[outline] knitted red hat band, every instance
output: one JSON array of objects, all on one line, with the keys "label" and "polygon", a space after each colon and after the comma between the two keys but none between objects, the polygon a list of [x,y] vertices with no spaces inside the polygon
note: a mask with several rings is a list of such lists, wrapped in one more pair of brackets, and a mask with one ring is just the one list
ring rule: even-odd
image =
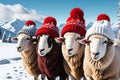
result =
[{"label": "knitted red hat band", "polygon": [[47,34],[53,37],[53,38],[58,37],[59,37],[59,29],[55,26],[53,25],[55,24],[46,23],[42,25],[40,29],[38,29],[38,31],[36,33],[36,37],[38,37],[38,36],[43,34]]},{"label": "knitted red hat band", "polygon": [[83,21],[81,21],[78,19],[74,20],[68,21],[67,20],[66,25],[68,25],[72,24],[85,28],[84,26],[85,26]]},{"label": "knitted red hat band", "polygon": [[40,27],[42,27],[51,29],[59,33],[59,30],[54,24],[46,23],[45,24]]},{"label": "knitted red hat band", "polygon": [[56,31],[50,28],[44,27],[42,27],[39,29],[38,30],[36,33],[36,37],[38,37],[40,35],[45,34],[49,35],[54,38],[59,37],[59,35],[58,31]]},{"label": "knitted red hat band", "polygon": [[65,25],[62,30],[61,35],[63,37],[65,33],[70,32],[72,32],[80,34],[81,36],[85,36],[86,32],[86,29],[77,25],[73,24],[68,24],[70,25]]}]

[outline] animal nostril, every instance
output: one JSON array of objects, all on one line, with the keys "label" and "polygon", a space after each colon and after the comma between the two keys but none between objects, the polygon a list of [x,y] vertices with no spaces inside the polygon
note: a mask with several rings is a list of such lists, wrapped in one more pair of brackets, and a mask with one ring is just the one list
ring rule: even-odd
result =
[{"label": "animal nostril", "polygon": [[68,50],[69,52],[73,50],[74,49],[70,49]]},{"label": "animal nostril", "polygon": [[21,51],[21,47],[17,47],[17,51],[20,52]]},{"label": "animal nostril", "polygon": [[99,52],[95,53],[94,52],[91,54],[98,55],[99,55]]},{"label": "animal nostril", "polygon": [[96,55],[99,55],[99,52],[97,52]]},{"label": "animal nostril", "polygon": [[41,49],[40,52],[44,51],[46,49]]},{"label": "animal nostril", "polygon": [[17,47],[18,51],[21,47]]}]

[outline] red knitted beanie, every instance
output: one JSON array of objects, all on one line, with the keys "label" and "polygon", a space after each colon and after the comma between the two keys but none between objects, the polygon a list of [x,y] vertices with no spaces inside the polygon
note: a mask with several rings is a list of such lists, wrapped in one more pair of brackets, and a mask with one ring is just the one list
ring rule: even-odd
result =
[{"label": "red knitted beanie", "polygon": [[81,36],[85,36],[86,32],[85,23],[84,17],[82,16],[84,16],[84,12],[79,8],[73,8],[70,13],[70,17],[66,20],[66,23],[62,30],[61,35],[61,36],[65,36],[63,35],[67,32],[75,32],[81,35]]},{"label": "red knitted beanie", "polygon": [[43,23],[41,27],[37,30],[36,35],[37,38],[38,36],[43,34],[47,34],[53,37],[54,38],[59,37],[59,31],[57,25],[56,27],[57,24],[56,19],[52,17],[48,16],[50,17],[45,18]]}]

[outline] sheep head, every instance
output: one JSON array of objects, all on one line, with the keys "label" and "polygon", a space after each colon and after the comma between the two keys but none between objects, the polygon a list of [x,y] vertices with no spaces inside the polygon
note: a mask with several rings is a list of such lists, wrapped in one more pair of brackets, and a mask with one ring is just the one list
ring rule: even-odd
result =
[{"label": "sheep head", "polygon": [[49,53],[52,49],[54,44],[54,40],[55,42],[54,38],[51,37],[51,36],[44,34],[42,36],[41,34],[38,38],[38,47],[37,51],[40,56],[44,56]]},{"label": "sheep head", "polygon": [[[62,42],[62,52],[69,56],[71,56],[75,54],[75,51],[76,53],[79,47],[79,41],[81,38],[81,36],[79,34],[71,32],[68,32],[64,34],[64,36],[57,39],[57,42]],[[64,48],[65,46],[65,50]],[[64,46],[64,47],[63,48],[63,46]]]},{"label": "sheep head", "polygon": [[16,37],[12,38],[13,41],[17,41],[17,51],[20,52],[29,50],[31,47],[32,44],[33,46],[33,40],[34,40],[31,36],[24,34],[20,34]]},{"label": "sheep head", "polygon": [[91,51],[90,55],[91,53],[91,58],[95,61],[97,61],[101,59],[105,56],[107,50],[107,46],[110,46],[114,43],[111,41],[106,37],[102,35],[100,35],[94,34],[96,35],[92,35],[88,38],[90,39],[84,39],[80,41],[82,44],[88,44],[85,46],[90,46],[90,53]]}]

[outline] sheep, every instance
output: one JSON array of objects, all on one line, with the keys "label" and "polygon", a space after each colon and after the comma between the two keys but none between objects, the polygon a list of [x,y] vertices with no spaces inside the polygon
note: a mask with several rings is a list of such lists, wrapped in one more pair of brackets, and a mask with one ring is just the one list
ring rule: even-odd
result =
[{"label": "sheep", "polygon": [[[120,45],[116,44],[115,47],[112,41],[111,41],[106,37],[102,35],[100,35],[94,34],[96,35],[92,35],[89,39],[91,41],[83,41],[87,43],[86,47],[85,48],[85,52],[84,63],[83,61],[84,65],[84,73],[87,79],[88,80],[119,80],[120,76],[120,57],[119,59],[120,55]],[[117,41],[113,42],[116,43],[116,42]],[[97,45],[99,44],[100,46]],[[100,51],[98,52],[95,51]]]},{"label": "sheep", "polygon": [[55,77],[60,76],[60,80],[65,80],[66,77],[63,77],[67,75],[66,74],[64,70],[63,63],[62,59],[63,59],[60,46],[57,42],[56,44],[54,40],[51,36],[47,35],[40,35],[40,37],[38,41],[39,41],[38,44],[37,48],[38,56],[38,64],[41,72],[47,75],[48,79],[49,80],[54,80]]},{"label": "sheep", "polygon": [[[37,29],[36,30],[36,25],[34,21],[30,20],[27,20],[25,24],[22,29],[18,32],[17,37],[12,38],[12,40],[17,41],[17,51],[21,53],[21,55],[20,53],[22,59],[23,65],[27,72],[32,75],[34,76],[34,80],[38,80],[38,77],[40,73],[41,75],[41,71],[39,69],[37,61],[36,45],[35,42],[36,42],[33,37],[34,36]],[[45,77],[42,73],[42,80],[44,80]]]},{"label": "sheep", "polygon": [[58,27],[57,29],[56,24],[56,19],[52,17],[48,16],[50,17],[45,18],[44,22],[41,27],[37,30],[36,35],[38,43],[37,47],[36,51],[37,49],[38,57],[38,65],[41,72],[47,76],[48,80],[55,80],[55,77],[60,76],[60,80],[65,80],[67,75],[65,72],[63,64],[63,58],[61,50],[61,48],[60,44],[55,42],[55,38],[58,37],[59,37]]},{"label": "sheep", "polygon": [[62,52],[64,59],[64,67],[67,74],[71,76],[70,77],[74,80],[80,80],[83,76],[84,78],[83,67],[83,59],[85,46],[84,45],[79,43],[79,40],[85,37],[86,30],[85,27],[84,12],[83,13],[82,9],[78,8],[73,8],[70,13],[70,17],[66,20],[66,23],[62,29],[61,34],[61,38],[57,38],[57,42],[62,42]]},{"label": "sheep", "polygon": [[94,23],[90,29],[88,29],[84,40],[83,38],[80,42],[81,43],[86,44],[85,47],[85,54],[84,58],[83,65],[84,74],[87,80],[119,80],[120,76],[120,57],[119,59],[120,55],[120,42],[116,40],[114,40],[115,38],[114,33],[110,25],[110,20],[108,16],[109,15],[104,14],[100,14],[98,17],[96,22],[94,22]]},{"label": "sheep", "polygon": [[[17,40],[17,51],[21,53],[22,54],[20,54],[22,59],[23,65],[25,69],[29,74],[34,76],[34,80],[38,80],[38,76],[42,73],[41,72],[38,67],[37,58],[36,48],[36,44],[34,44],[32,40],[35,40],[33,39],[32,38],[32,37],[23,33],[24,34],[19,34],[16,38],[12,38],[13,40]],[[40,76],[42,77],[42,80],[44,80],[45,76],[44,75]]]},{"label": "sheep", "polygon": [[64,37],[58,38],[58,40],[57,38],[58,42],[62,41],[62,53],[65,60],[64,61],[64,66],[66,73],[70,75],[70,77],[74,79],[75,80],[80,80],[83,76],[84,78],[83,67],[83,62],[84,52],[85,46],[81,44],[79,44],[79,40],[83,38],[77,33],[72,32],[68,32],[66,33],[65,33]]}]

